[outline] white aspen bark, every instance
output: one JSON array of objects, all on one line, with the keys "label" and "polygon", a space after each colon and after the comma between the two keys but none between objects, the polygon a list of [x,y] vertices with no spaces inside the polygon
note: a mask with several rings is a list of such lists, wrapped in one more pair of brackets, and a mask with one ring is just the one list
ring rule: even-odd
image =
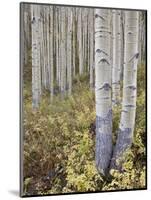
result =
[{"label": "white aspen bark", "polygon": [[61,93],[62,84],[61,83],[62,78],[61,77],[61,68],[62,62],[61,64],[62,60],[61,49],[62,47],[61,36],[62,38],[61,33],[62,33],[61,28],[61,8],[58,7],[58,24],[59,28],[58,26],[59,31],[58,34],[58,38],[59,52],[58,51],[59,56],[58,65],[59,63],[58,69],[59,67],[59,87]]},{"label": "white aspen bark", "polygon": [[110,162],[112,151],[112,114],[111,91],[111,75],[110,52],[110,39],[111,35],[110,28],[110,13],[111,11],[107,9],[95,9],[95,86],[96,108],[96,152],[95,156],[96,162],[96,166],[99,172],[105,175],[108,169]]},{"label": "white aspen bark", "polygon": [[35,109],[39,107],[40,97],[39,78],[40,80],[39,73],[40,68],[39,61],[39,48],[38,33],[39,25],[38,27],[39,22],[38,15],[38,6],[36,5],[31,5],[32,26],[31,24],[32,28],[32,105],[33,109]]},{"label": "white aspen bark", "polygon": [[114,10],[112,11],[113,27],[113,60],[112,77],[112,104],[115,105],[119,104],[120,102],[120,82],[121,64],[121,14],[119,10]]},{"label": "white aspen bark", "polygon": [[61,50],[61,64],[60,62],[61,66],[61,95],[63,99],[65,92],[65,83],[66,73],[65,69],[66,69],[65,63],[66,65],[65,59],[66,61],[65,48],[65,9],[63,6],[61,9],[61,48],[60,46]]},{"label": "white aspen bark", "polygon": [[42,6],[41,8],[41,15],[40,26],[41,40],[41,46],[40,44],[41,48],[41,52],[40,50],[41,56],[41,65],[42,71],[41,69],[42,76],[41,74],[42,78],[42,85],[44,89],[45,87],[45,51],[44,47],[45,49],[44,42],[44,25],[43,27],[44,21],[44,17],[43,13],[44,11]]},{"label": "white aspen bark", "polygon": [[144,60],[145,63],[146,61],[146,26],[147,20],[146,22],[147,12],[145,11],[143,12],[143,16],[142,31],[142,62]]},{"label": "white aspen bark", "polygon": [[46,7],[46,22],[45,27],[46,31],[45,29],[46,33],[46,42],[45,40],[46,46],[46,58],[47,62],[46,69],[46,89],[50,90],[50,41],[49,28],[50,20],[49,11],[49,7]]},{"label": "white aspen bark", "polygon": [[79,9],[78,12],[79,10],[78,17],[78,43],[79,57],[79,74],[81,75],[83,72],[83,55],[82,40],[82,10],[80,7]]},{"label": "white aspen bark", "polygon": [[27,45],[28,47],[28,34],[27,36],[28,28],[28,12],[26,10],[26,5],[24,5],[24,49],[25,47],[24,54],[24,59],[25,65],[27,65],[28,59],[27,54],[28,50]]},{"label": "white aspen bark", "polygon": [[47,79],[47,75],[48,61],[47,45],[47,30],[46,32],[47,28],[47,10],[45,6],[43,8],[43,38],[44,52],[43,57],[44,61],[44,65],[43,68],[44,66],[43,74],[44,72],[43,78],[44,76],[44,82],[43,84],[45,85],[43,85],[46,90],[47,88],[47,81],[48,83]]},{"label": "white aspen bark", "polygon": [[38,86],[40,95],[40,97],[42,93],[41,82],[41,53],[40,55],[41,47],[41,39],[40,24],[41,19],[40,14],[40,7],[39,5],[37,9],[37,13],[38,17],[37,15],[38,20],[37,31],[37,39],[38,45],[37,43],[38,53],[38,68],[39,66],[38,73]]},{"label": "white aspen bark", "polygon": [[82,21],[81,25],[82,25],[81,29],[82,33],[82,44],[83,58],[83,72],[86,72],[87,68],[87,58],[86,60],[87,54],[87,8],[83,8],[82,13],[81,11],[82,15]]},{"label": "white aspen bark", "polygon": [[67,82],[68,94],[71,95],[72,85],[72,71],[71,73],[72,67],[72,51],[71,53],[72,49],[72,11],[70,7],[68,9],[68,22],[67,37],[67,53],[68,51],[67,60]]},{"label": "white aspen bark", "polygon": [[119,128],[117,141],[114,150],[110,168],[120,169],[123,161],[124,161],[124,154],[129,147],[131,146],[133,137],[134,127],[135,123],[136,105],[136,97],[137,91],[136,93],[137,81],[137,73],[138,55],[139,57],[138,48],[138,43],[139,13],[136,11],[125,11],[125,41],[124,62],[124,69],[123,90],[123,96],[122,107],[121,118]]},{"label": "white aspen bark", "polygon": [[51,6],[49,7],[50,17],[50,85],[51,99],[52,102],[53,98],[53,93],[54,95],[53,86],[54,85],[53,82],[54,66],[54,60],[53,51],[54,45],[53,38],[54,40],[53,35],[53,7]]},{"label": "white aspen bark", "polygon": [[89,53],[90,51],[89,59],[90,57],[90,67],[89,65],[90,71],[90,88],[92,89],[94,85],[93,80],[94,82],[93,78],[94,74],[93,76],[93,72],[94,58],[93,60],[94,56],[93,53],[94,55],[94,9],[90,9],[89,18],[89,38],[90,36],[89,40],[90,39],[89,43],[90,47],[88,48],[90,48]]},{"label": "white aspen bark", "polygon": [[51,45],[51,41],[50,26],[51,21],[50,12],[50,8],[48,5],[47,10],[47,24],[46,28],[48,29],[46,29],[47,35],[47,42],[46,40],[47,46],[47,53],[48,59],[47,57],[48,61],[46,62],[48,62],[47,69],[47,78],[48,76],[47,81],[47,87],[51,94],[51,47],[52,49]]},{"label": "white aspen bark", "polygon": [[73,18],[72,16],[73,20],[72,27],[73,28],[72,33],[73,31],[73,44],[72,42],[73,48],[72,47],[73,51],[72,49],[73,55],[72,53],[73,57],[72,55],[72,60],[73,74],[73,78],[75,76],[76,62],[76,32],[75,27],[76,29],[75,25],[76,19],[75,20],[76,17],[75,8],[72,8],[72,12]]},{"label": "white aspen bark", "polygon": [[121,32],[120,30],[121,36],[121,68],[120,72],[121,70],[120,75],[120,80],[124,79],[123,78],[124,63],[124,22],[125,24],[124,19],[124,11],[121,11]]},{"label": "white aspen bark", "polygon": [[84,47],[84,55],[85,63],[84,68],[85,66],[85,72],[88,72],[88,8],[86,8],[85,11],[85,21],[83,22],[85,25],[84,36],[85,34]]},{"label": "white aspen bark", "polygon": [[58,7],[57,6],[55,12],[56,26],[56,79],[59,86],[59,22],[58,13],[59,15],[58,11]]},{"label": "white aspen bark", "polygon": [[142,24],[143,26],[142,21],[142,13],[140,10],[139,15],[139,34],[138,32],[139,36],[139,45],[138,50],[139,48],[139,53],[138,64],[141,65],[141,60],[142,62],[141,56],[142,42]]}]

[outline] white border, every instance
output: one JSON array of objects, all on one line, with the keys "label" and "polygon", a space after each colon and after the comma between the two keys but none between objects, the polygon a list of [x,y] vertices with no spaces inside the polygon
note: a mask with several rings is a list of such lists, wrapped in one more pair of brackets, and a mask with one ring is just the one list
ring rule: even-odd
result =
[{"label": "white border", "polygon": [[[19,179],[19,2],[21,1],[15,0],[3,0],[0,4],[0,198],[8,200],[18,199]],[[151,14],[151,8],[149,8],[149,0],[124,0],[126,1],[118,0],[57,0],[47,1],[43,0],[37,1],[33,0],[32,2],[65,4],[94,6],[107,7],[127,8],[140,9],[148,9],[148,36],[151,36],[150,20]],[[35,197],[34,199],[40,198],[43,199],[63,199],[61,200],[70,199],[72,200],[77,199],[100,199],[106,200],[108,199],[117,200],[122,198],[122,200],[135,199],[149,199],[151,187],[151,182],[149,178],[148,183],[148,191],[140,191],[105,193],[84,194],[80,195],[71,195],[40,197]],[[149,89],[149,86],[151,86],[151,70],[149,66],[151,61],[149,57],[151,54],[151,41],[150,37],[148,37],[148,106],[148,136],[151,131],[151,126],[149,122],[151,118],[151,89]],[[149,136],[148,139],[148,178],[151,177],[151,172],[150,168],[151,164],[151,137]]]}]

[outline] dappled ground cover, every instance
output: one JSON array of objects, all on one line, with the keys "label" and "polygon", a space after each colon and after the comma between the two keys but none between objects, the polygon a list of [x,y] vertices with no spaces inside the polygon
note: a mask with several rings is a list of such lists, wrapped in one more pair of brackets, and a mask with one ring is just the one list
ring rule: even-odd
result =
[{"label": "dappled ground cover", "polygon": [[[54,98],[53,103],[49,104],[49,92],[45,92],[41,100],[40,108],[36,111],[32,111],[31,86],[28,81],[25,83],[23,92],[24,96],[24,122],[23,120],[24,129],[24,195],[49,194],[75,192],[102,191],[128,189],[145,188],[146,160],[146,131],[145,127],[146,121],[145,116],[145,68],[143,64],[139,69],[138,74],[138,89],[136,123],[135,127],[134,138],[131,150],[127,151],[126,161],[124,164],[122,173],[112,170],[111,175],[105,178],[98,173],[95,167],[95,102],[94,91],[90,91],[88,82],[87,81],[87,76],[83,76],[79,78],[75,78],[72,96],[62,99],[59,95]],[[113,114],[113,141],[115,140],[120,116],[120,107],[114,109]]]}]

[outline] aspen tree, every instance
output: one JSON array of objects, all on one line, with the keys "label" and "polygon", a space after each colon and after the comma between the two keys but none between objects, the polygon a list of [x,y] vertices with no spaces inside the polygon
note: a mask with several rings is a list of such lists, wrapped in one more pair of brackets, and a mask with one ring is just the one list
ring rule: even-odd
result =
[{"label": "aspen tree", "polygon": [[79,74],[81,75],[83,72],[83,52],[82,43],[83,45],[82,40],[82,8],[79,8],[78,11],[79,11],[78,16],[78,43],[79,57]]},{"label": "aspen tree", "polygon": [[54,44],[53,39],[54,41],[53,32],[53,25],[54,27],[53,20],[53,8],[51,5],[49,9],[50,15],[50,88],[51,96],[51,100],[52,102],[54,92],[53,89],[53,82],[54,66],[54,59],[53,52]]},{"label": "aspen tree", "polygon": [[68,94],[71,95],[72,85],[72,11],[70,7],[68,9],[68,21],[67,36],[67,53],[68,51],[67,60],[67,82]]},{"label": "aspen tree", "polygon": [[66,61],[65,48],[65,8],[63,7],[59,10],[61,11],[60,15],[61,14],[60,18],[61,17],[60,21],[61,19],[61,44],[60,48],[61,50],[60,54],[61,52],[60,58],[61,56],[61,61],[60,65],[61,69],[61,96],[63,97],[65,93],[65,85],[66,73],[65,69],[66,71],[66,65],[65,67],[66,62],[65,59]]},{"label": "aspen tree", "polygon": [[89,18],[89,41],[90,39],[89,44],[90,45],[89,49],[90,47],[89,51],[89,55],[90,65],[89,63],[90,67],[89,65],[90,71],[90,87],[92,90],[93,86],[93,82],[94,82],[93,78],[94,74],[93,76],[93,72],[94,58],[93,60],[94,56],[94,30],[93,32],[94,28],[94,9],[90,9]]},{"label": "aspen tree", "polygon": [[38,5],[31,5],[31,9],[32,23],[32,105],[33,109],[34,109],[38,108],[40,100],[40,90],[39,79],[42,77],[39,77],[40,73],[39,70],[40,72],[39,53],[39,47],[38,34],[39,28],[38,9]]},{"label": "aspen tree", "polygon": [[107,171],[109,166],[112,152],[112,117],[111,96],[111,75],[110,52],[110,39],[111,35],[110,28],[110,21],[111,15],[110,10],[104,9],[95,9],[95,86],[96,108],[96,162],[96,166],[99,172],[105,175]]},{"label": "aspen tree", "polygon": [[56,79],[59,86],[59,23],[58,12],[58,8],[57,6],[55,12],[56,26]]},{"label": "aspen tree", "polygon": [[128,150],[132,143],[134,128],[135,123],[136,105],[136,97],[137,93],[136,90],[137,84],[136,86],[137,80],[137,67],[139,54],[138,51],[138,34],[139,13],[136,11],[125,11],[125,41],[124,62],[124,68],[123,89],[123,94],[122,109],[120,122],[117,141],[115,146],[111,163],[111,168],[120,169],[121,165],[124,160],[124,153]]},{"label": "aspen tree", "polygon": [[113,27],[113,60],[112,77],[112,101],[113,105],[116,105],[120,103],[120,83],[121,65],[121,14],[119,10],[114,10],[112,11]]},{"label": "aspen tree", "polygon": [[75,27],[76,19],[76,15],[75,8],[72,8],[72,21],[73,19],[72,28],[72,39],[73,37],[72,42],[72,64],[73,72],[73,76],[75,76],[75,73],[76,69],[75,71],[76,67],[76,25]]}]

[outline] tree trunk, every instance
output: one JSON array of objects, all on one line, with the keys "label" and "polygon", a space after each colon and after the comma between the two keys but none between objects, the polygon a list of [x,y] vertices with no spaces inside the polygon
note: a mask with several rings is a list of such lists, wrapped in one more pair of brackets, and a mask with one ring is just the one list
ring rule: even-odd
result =
[{"label": "tree trunk", "polygon": [[79,74],[81,75],[83,72],[83,55],[82,40],[82,9],[80,8],[77,10],[79,11],[78,16],[78,40],[79,54]]},{"label": "tree trunk", "polygon": [[60,51],[61,55],[60,55],[61,57],[61,61],[60,65],[61,69],[61,94],[62,98],[64,97],[65,93],[65,88],[66,72],[66,59],[65,48],[66,50],[65,45],[65,8],[63,7],[59,10],[61,11],[60,15],[61,13],[61,23],[60,21],[61,25],[61,33],[60,31],[61,37],[61,44],[60,49],[61,47],[61,53]]},{"label": "tree trunk", "polygon": [[112,152],[112,118],[111,95],[111,75],[110,52],[110,39],[111,35],[110,28],[110,10],[104,9],[96,9],[95,12],[95,77],[96,75],[95,81],[95,85],[96,107],[96,164],[97,168],[100,173],[106,174],[107,171],[109,166]]},{"label": "tree trunk", "polygon": [[38,5],[31,5],[32,21],[32,105],[33,109],[35,109],[39,107],[40,97],[40,78],[41,80],[40,73],[40,64],[39,59],[40,55],[39,40],[39,20],[38,16],[39,12]]},{"label": "tree trunk", "polygon": [[90,71],[90,88],[92,89],[94,85],[93,75],[93,71],[94,59],[93,60],[94,56],[94,9],[90,9],[89,18],[89,38],[90,36],[89,40],[90,38],[89,45],[89,50],[90,54],[89,52],[90,65],[89,63],[90,67],[89,65]]},{"label": "tree trunk", "polygon": [[54,29],[53,20],[53,8],[51,5],[49,9],[50,15],[50,85],[51,99],[51,103],[53,99],[54,90],[53,92],[53,84],[54,86],[53,82],[54,68],[54,59],[53,50],[54,44],[53,39],[54,41],[53,32],[53,27]]},{"label": "tree trunk", "polygon": [[112,11],[113,23],[113,60],[112,77],[112,104],[114,105],[118,105],[120,102],[120,82],[121,64],[121,12],[118,10],[114,10]]},{"label": "tree trunk", "polygon": [[72,85],[72,71],[71,73],[72,67],[72,51],[71,53],[72,49],[72,12],[71,8],[68,8],[68,21],[67,36],[67,53],[68,51],[67,60],[67,82],[68,94],[71,95]]},{"label": "tree trunk", "polygon": [[122,108],[120,124],[119,128],[117,141],[115,146],[111,163],[111,168],[119,169],[120,171],[123,161],[124,163],[124,153],[128,150],[132,143],[134,128],[135,123],[136,103],[136,93],[137,73],[138,55],[139,57],[138,48],[138,28],[139,16],[137,11],[125,11],[125,41],[124,62],[124,69],[123,90],[123,95]]}]

